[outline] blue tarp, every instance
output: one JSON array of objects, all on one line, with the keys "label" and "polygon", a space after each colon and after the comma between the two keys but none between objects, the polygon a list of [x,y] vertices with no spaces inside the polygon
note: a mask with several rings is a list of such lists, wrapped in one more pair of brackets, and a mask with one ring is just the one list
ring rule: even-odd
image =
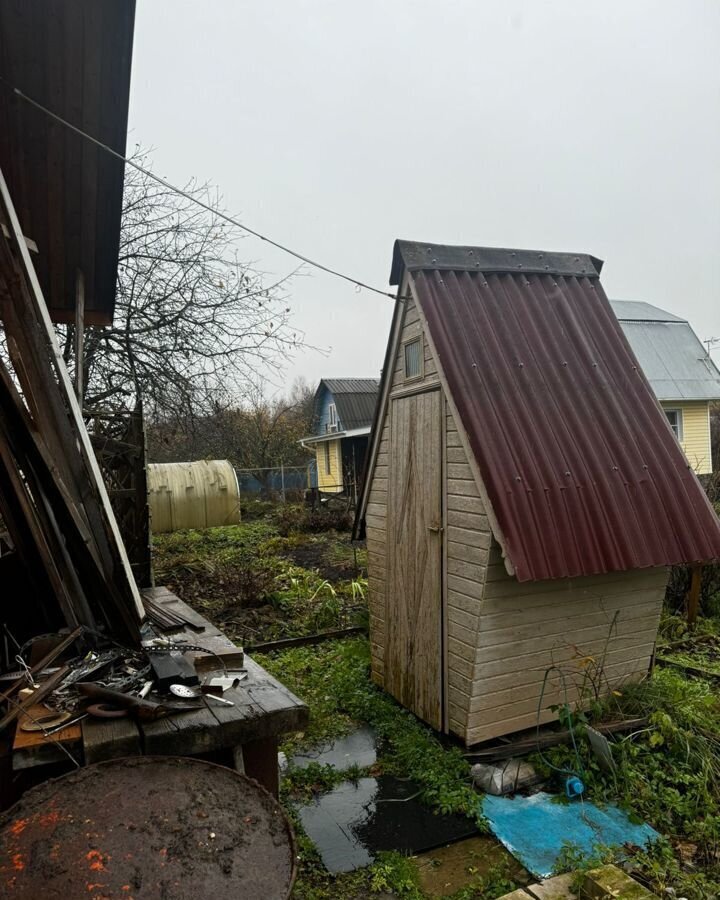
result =
[{"label": "blue tarp", "polygon": [[564,846],[570,844],[590,856],[598,845],[615,847],[630,844],[644,847],[659,838],[658,833],[647,824],[633,824],[625,812],[614,806],[607,806],[601,809],[590,802],[577,800],[567,803],[559,803],[556,796],[540,792],[528,797],[518,796],[514,798],[486,795],[481,803],[482,813],[488,820],[492,831],[507,849],[535,876],[545,878],[553,874],[554,868]]}]

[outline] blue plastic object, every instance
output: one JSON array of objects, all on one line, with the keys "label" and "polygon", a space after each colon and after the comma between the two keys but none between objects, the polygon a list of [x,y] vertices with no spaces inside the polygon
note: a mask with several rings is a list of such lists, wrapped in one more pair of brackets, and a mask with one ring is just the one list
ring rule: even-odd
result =
[{"label": "blue plastic object", "polygon": [[565,784],[566,794],[569,799],[573,799],[579,797],[584,793],[585,787],[581,779],[575,776],[572,776],[567,779]]},{"label": "blue plastic object", "polygon": [[589,801],[565,802],[555,796],[540,792],[529,797],[507,797],[486,795],[481,802],[481,809],[494,834],[513,855],[531,872],[538,877],[545,878],[552,874],[564,845],[571,843],[589,856],[598,845],[621,847],[627,843],[644,847],[660,837],[648,824],[634,825],[623,811],[613,806],[599,808]]}]

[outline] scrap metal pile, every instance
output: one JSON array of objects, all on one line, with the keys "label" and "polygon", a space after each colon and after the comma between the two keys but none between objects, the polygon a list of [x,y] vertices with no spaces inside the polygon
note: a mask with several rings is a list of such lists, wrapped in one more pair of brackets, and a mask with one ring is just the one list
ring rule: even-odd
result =
[{"label": "scrap metal pile", "polygon": [[197,671],[185,654],[203,649],[186,643],[174,643],[164,638],[150,637],[138,651],[118,645],[104,650],[87,649],[88,630],[81,626],[66,635],[42,635],[20,648],[15,658],[17,669],[0,675],[0,699],[8,710],[0,720],[0,732],[19,719],[21,731],[41,732],[46,738],[89,716],[101,719],[131,716],[141,721],[151,721],[167,715],[199,708],[207,700],[234,705],[222,696],[225,690],[236,686],[246,675],[245,670],[238,668],[238,655],[234,653],[230,672],[224,657],[211,655],[225,675],[208,677],[202,684]]}]

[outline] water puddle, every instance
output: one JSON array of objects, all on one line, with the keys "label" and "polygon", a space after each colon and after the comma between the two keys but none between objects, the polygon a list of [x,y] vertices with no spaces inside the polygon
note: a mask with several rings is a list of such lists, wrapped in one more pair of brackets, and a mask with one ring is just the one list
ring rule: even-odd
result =
[{"label": "water puddle", "polygon": [[345,770],[354,765],[364,768],[374,765],[377,759],[376,742],[375,732],[371,728],[363,727],[351,734],[294,756],[291,761],[292,767],[303,768],[314,762],[323,765],[330,765],[340,771]]},{"label": "water puddle", "polygon": [[420,788],[414,783],[383,774],[377,778],[362,778],[356,783],[346,782],[298,810],[304,830],[316,846],[326,868],[333,873],[346,872],[372,864],[378,852],[395,850],[409,855],[441,846],[478,833],[473,820],[457,815],[435,815],[432,810],[421,804],[418,795]]}]

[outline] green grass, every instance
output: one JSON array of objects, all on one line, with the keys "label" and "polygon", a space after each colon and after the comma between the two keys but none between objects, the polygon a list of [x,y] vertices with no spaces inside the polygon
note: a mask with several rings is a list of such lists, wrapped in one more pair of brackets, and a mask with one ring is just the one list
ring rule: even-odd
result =
[{"label": "green grass", "polygon": [[[345,734],[361,723],[371,726],[379,737],[378,761],[371,774],[388,773],[415,780],[421,790],[420,799],[439,812],[463,814],[474,817],[481,831],[485,824],[479,814],[478,796],[468,782],[468,766],[458,748],[443,744],[433,732],[371,683],[369,676],[369,645],[364,638],[328,642],[320,646],[293,649],[255,658],[309,705],[311,722],[303,735],[289,735],[282,748],[288,755]],[[373,866],[361,871],[335,877],[329,875],[322,865],[313,845],[303,833],[299,822],[292,812],[300,846],[300,877],[296,892],[298,900],[339,900],[383,891],[410,898],[424,897],[417,883],[417,870],[407,859],[396,853],[382,855]],[[283,780],[282,793],[285,802],[303,802],[315,793],[330,789],[340,781],[360,777],[369,773],[356,768],[343,777],[329,766],[312,765],[306,769],[291,769]],[[483,892],[464,895],[457,900],[496,896],[478,882]]]},{"label": "green grass", "polygon": [[374,686],[369,679],[369,645],[365,638],[329,642],[319,646],[294,649],[270,655],[256,657],[260,663],[307,703],[310,709],[310,723],[305,733],[289,737],[284,749],[289,755],[302,747],[309,747],[349,732],[356,723],[366,723],[375,730],[381,742],[379,763],[384,772],[413,779],[421,788],[421,799],[441,812],[465,814],[479,819],[477,797],[468,780],[468,765],[458,747],[443,744],[432,730],[422,724],[388,695]]},{"label": "green grass", "polygon": [[153,536],[153,555],[156,580],[160,582],[173,575],[180,569],[200,569],[231,561],[243,563],[252,558],[275,533],[275,527],[268,521],[254,521],[236,525],[211,528],[202,530],[190,529]]},{"label": "green grass", "polygon": [[[279,535],[274,520],[267,517],[235,525],[202,530],[187,530],[154,537],[154,561],[156,581],[169,587],[240,643],[255,644],[287,637],[298,637],[322,631],[367,623],[366,579],[355,576],[354,553],[348,535],[335,532],[319,535],[294,532],[285,536]],[[308,569],[289,558],[301,550],[307,558],[329,567],[328,577],[311,565]]]},{"label": "green grass", "polygon": [[[718,681],[690,676],[676,668],[657,669],[653,677],[602,704],[592,703],[588,718],[645,717],[649,725],[614,741],[613,752],[619,769],[613,776],[600,770],[584,739],[579,741],[588,796],[598,802],[616,802],[655,827],[665,838],[649,851],[632,854],[636,873],[659,895],[669,886],[690,900],[720,897],[720,701]],[[366,580],[353,577],[355,556],[347,535],[335,532],[279,534],[276,519],[257,508],[260,517],[232,526],[155,537],[157,583],[167,583],[235,639],[247,643],[300,635],[366,621]],[[459,749],[444,742],[370,682],[368,641],[359,637],[257,658],[310,706],[310,722],[305,734],[290,736],[283,749],[289,754],[345,734],[362,722],[374,728],[380,739],[378,763],[371,774],[384,772],[417,781],[423,801],[436,810],[478,816],[477,797],[468,782],[468,767]],[[302,872],[295,896],[301,900],[349,900],[383,891],[410,898],[422,897],[414,865],[399,854],[384,855],[368,869],[337,877],[329,876],[296,820]],[[304,770],[292,770],[281,787],[292,817],[294,805],[333,787],[341,780],[369,774],[358,769],[344,775],[327,766],[312,766]],[[683,618],[669,615],[662,623],[661,642],[677,662],[703,665],[702,644],[670,650],[666,644],[691,637]],[[512,889],[512,880],[500,871],[480,876],[453,900],[488,900]],[[571,749],[557,746],[544,754],[556,767],[575,767]],[[693,634],[720,634],[720,618],[701,618]],[[569,847],[565,865],[586,869],[598,860],[577,859]],[[613,851],[600,847],[599,858],[613,857]],[[358,563],[363,568],[367,559],[360,553]],[[307,559],[308,568],[294,562]]]},{"label": "green grass", "polygon": [[[588,796],[595,801],[619,803],[638,818],[651,824],[666,839],[647,852],[634,854],[633,860],[638,872],[658,894],[670,886],[691,900],[706,900],[720,896],[720,700],[715,688],[708,681],[689,677],[673,669],[658,669],[651,678],[640,684],[629,686],[605,708],[611,716],[647,717],[649,725],[619,739],[612,745],[617,767],[616,774],[608,774],[600,769],[586,742],[581,740],[579,746]],[[575,768],[576,764],[570,747],[557,747],[544,753],[545,758],[558,768]],[[539,769],[550,772],[539,757],[533,760]],[[578,868],[576,858],[571,867]]]}]

